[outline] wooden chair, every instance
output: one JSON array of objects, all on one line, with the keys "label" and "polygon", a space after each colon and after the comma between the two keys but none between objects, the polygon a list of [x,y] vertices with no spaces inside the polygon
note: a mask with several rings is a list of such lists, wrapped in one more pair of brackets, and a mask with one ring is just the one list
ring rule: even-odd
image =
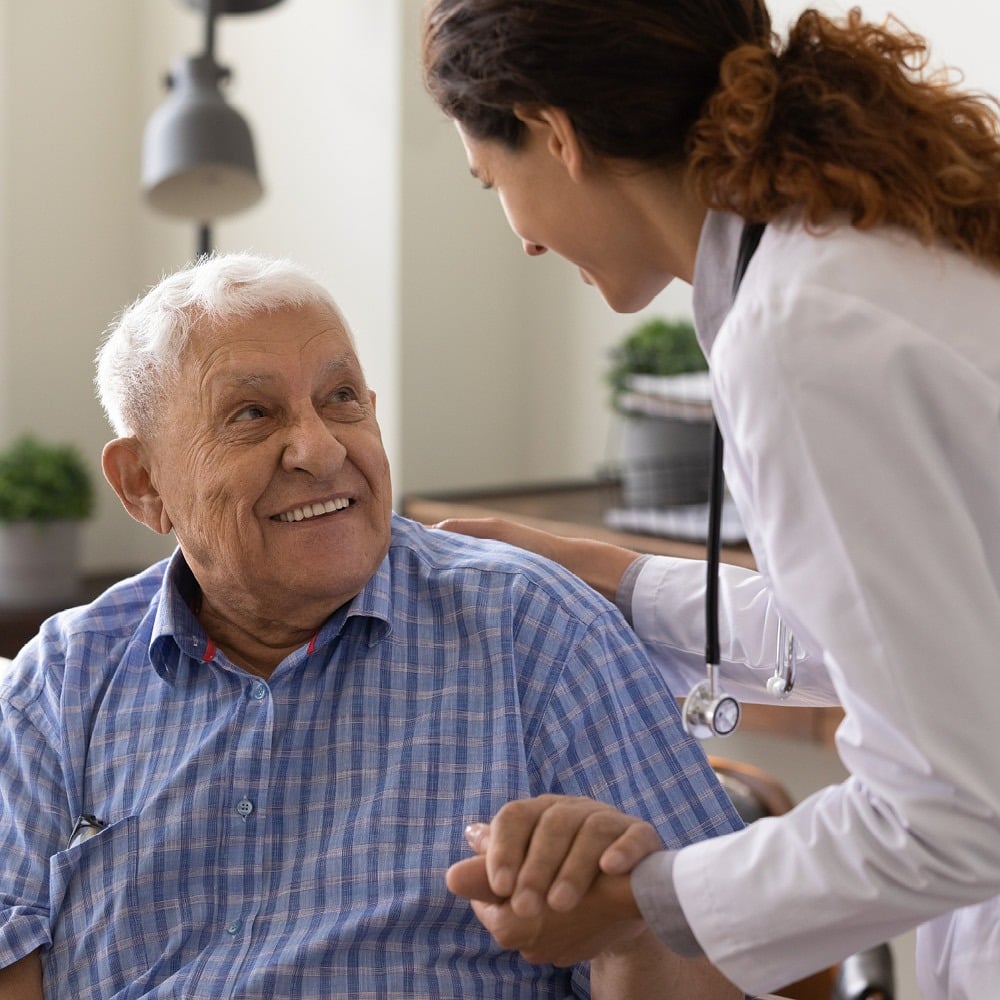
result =
[{"label": "wooden chair", "polygon": [[[894,1000],[894,982],[891,951],[885,943],[849,957],[837,967],[825,970],[786,986],[777,995],[783,1000]],[[744,822],[750,823],[767,816],[777,816],[789,811],[795,805],[784,786],[771,775],[756,766],[712,755],[708,760]]]}]

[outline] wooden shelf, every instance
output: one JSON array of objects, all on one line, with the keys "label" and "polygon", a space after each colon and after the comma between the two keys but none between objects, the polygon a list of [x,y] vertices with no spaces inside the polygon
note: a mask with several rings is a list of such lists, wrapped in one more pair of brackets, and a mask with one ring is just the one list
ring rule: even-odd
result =
[{"label": "wooden shelf", "polygon": [[[469,518],[498,517],[516,521],[566,537],[587,537],[650,553],[697,559],[704,559],[704,544],[610,529],[604,523],[605,511],[621,504],[619,485],[615,482],[601,483],[589,482],[506,488],[474,492],[458,492],[434,495],[412,495],[404,497],[400,509],[403,515],[429,525],[453,517]],[[844,713],[838,708],[814,708],[761,704],[744,704],[741,729],[776,733],[784,736],[832,745],[833,734]],[[722,547],[721,561],[754,568],[753,556],[746,544]]]}]

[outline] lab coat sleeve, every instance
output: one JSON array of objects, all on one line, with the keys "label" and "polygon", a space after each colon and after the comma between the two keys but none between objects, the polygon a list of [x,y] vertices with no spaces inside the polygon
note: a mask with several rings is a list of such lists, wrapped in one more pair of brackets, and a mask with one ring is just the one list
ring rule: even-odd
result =
[{"label": "lab coat sleeve", "polygon": [[[642,566],[632,594],[632,624],[673,693],[681,697],[705,677],[705,565],[704,561],[652,555]],[[724,564],[719,567],[719,627],[721,687],[742,701],[775,704],[775,699],[766,692],[766,681],[774,673],[777,651],[778,617],[772,596],[762,575],[746,568]],[[792,693],[781,704],[792,706],[827,706],[837,704],[837,696],[821,657],[807,649],[801,641],[797,644],[796,679]]]},{"label": "lab coat sleeve", "polygon": [[[772,283],[751,288],[716,342],[712,357],[720,421],[727,444],[727,478],[741,511],[753,512],[751,545],[766,561],[771,589],[794,629],[822,654],[847,716],[836,734],[839,753],[852,777],[812,796],[784,817],[760,821],[740,833],[680,850],[674,866],[675,887],[686,917],[708,956],[742,988],[763,993],[877,941],[887,940],[937,914],[987,899],[1000,892],[1000,772],[995,715],[1000,693],[996,656],[1000,641],[1000,533],[996,530],[1000,483],[1000,399],[996,377],[923,330],[917,319],[840,290]],[[768,617],[757,596],[729,607],[730,628],[752,606],[757,622]],[[730,637],[730,654],[748,655]],[[963,298],[950,288],[952,310]]]}]

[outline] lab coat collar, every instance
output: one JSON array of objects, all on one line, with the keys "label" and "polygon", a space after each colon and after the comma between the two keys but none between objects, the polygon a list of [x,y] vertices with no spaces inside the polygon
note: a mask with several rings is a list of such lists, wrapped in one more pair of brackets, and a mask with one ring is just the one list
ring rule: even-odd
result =
[{"label": "lab coat collar", "polygon": [[693,313],[698,338],[706,357],[710,356],[714,341],[732,303],[733,275],[738,255],[744,220],[735,214],[709,210],[703,224],[696,256],[693,289]]}]

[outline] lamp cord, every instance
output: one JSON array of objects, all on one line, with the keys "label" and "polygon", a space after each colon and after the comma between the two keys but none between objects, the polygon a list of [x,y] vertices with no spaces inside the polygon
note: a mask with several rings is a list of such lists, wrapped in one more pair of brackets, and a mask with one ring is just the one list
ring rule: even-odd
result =
[{"label": "lamp cord", "polygon": [[215,26],[219,3],[219,0],[205,0],[206,19],[205,24],[205,56],[214,62],[215,38]]}]

